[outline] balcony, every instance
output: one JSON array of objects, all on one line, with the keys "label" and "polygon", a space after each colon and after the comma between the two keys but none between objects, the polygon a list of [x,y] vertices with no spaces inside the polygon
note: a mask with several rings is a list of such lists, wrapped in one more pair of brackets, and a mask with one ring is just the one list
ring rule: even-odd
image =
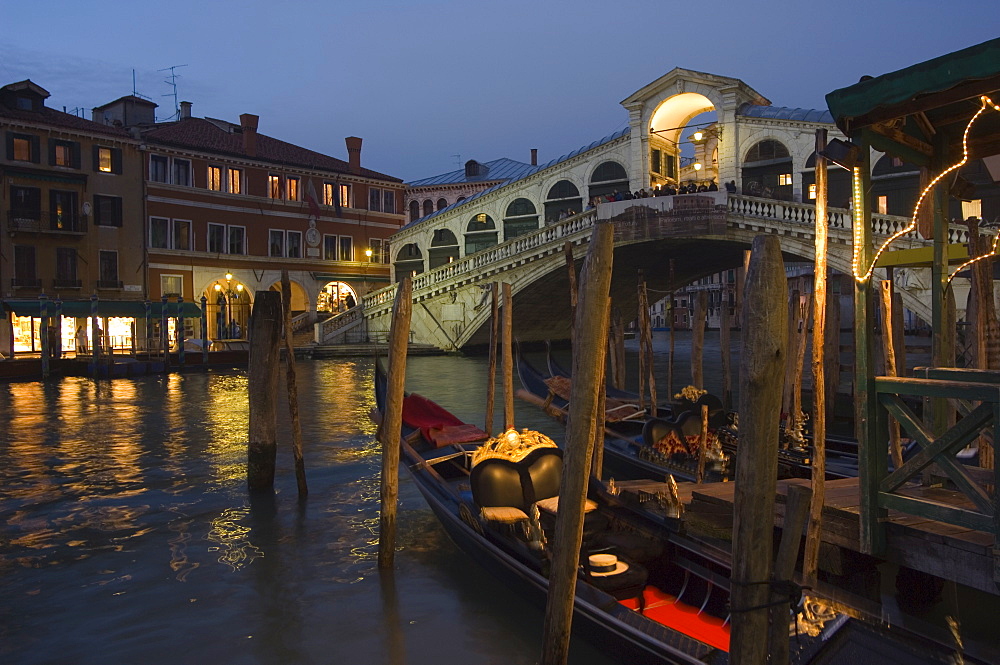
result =
[{"label": "balcony", "polygon": [[54,289],[78,289],[82,288],[82,281],[78,279],[58,278],[54,278],[52,281]]},{"label": "balcony", "polygon": [[102,279],[97,280],[95,285],[96,289],[109,290],[119,290],[123,288],[123,283],[122,281]]},{"label": "balcony", "polygon": [[12,288],[16,289],[27,288],[41,288],[41,279],[37,278],[12,277],[11,282]]},{"label": "balcony", "polygon": [[38,209],[26,210],[8,210],[8,232],[13,233],[36,233],[70,235],[82,235],[87,232],[89,215],[67,215]]}]

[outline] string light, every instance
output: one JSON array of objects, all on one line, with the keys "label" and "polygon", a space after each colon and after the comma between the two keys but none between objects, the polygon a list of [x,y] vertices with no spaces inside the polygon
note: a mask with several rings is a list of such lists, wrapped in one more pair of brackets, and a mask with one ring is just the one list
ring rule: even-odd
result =
[{"label": "string light", "polygon": [[[973,125],[981,114],[990,107],[999,112],[1000,107],[984,94],[981,98],[981,107],[969,121],[963,133],[962,144],[963,156],[961,160],[946,169],[929,182],[919,196],[912,214],[912,221],[908,226],[889,237],[878,249],[871,263],[862,275],[859,270],[861,226],[864,222],[861,213],[862,206],[855,206],[853,235],[854,247],[852,262],[852,272],[857,282],[862,283],[868,280],[874,271],[878,259],[887,249],[890,244],[899,238],[913,231],[916,227],[920,209],[928,193],[948,174],[966,164],[968,160],[968,135]],[[853,173],[853,193],[855,201],[860,201],[861,187],[860,170],[855,166]],[[989,254],[974,258],[958,269],[960,270],[970,263],[995,255],[997,247],[995,240],[993,250]],[[949,283],[955,274],[949,277]]]}]

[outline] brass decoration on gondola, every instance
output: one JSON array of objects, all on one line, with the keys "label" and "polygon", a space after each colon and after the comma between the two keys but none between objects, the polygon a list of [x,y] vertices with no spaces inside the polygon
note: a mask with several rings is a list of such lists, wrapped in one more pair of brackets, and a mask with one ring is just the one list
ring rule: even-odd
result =
[{"label": "brass decoration on gondola", "polygon": [[515,462],[521,461],[530,453],[539,448],[557,448],[556,444],[548,437],[536,431],[523,429],[519,434],[513,427],[498,436],[489,439],[472,454],[472,467],[487,459],[503,459]]}]

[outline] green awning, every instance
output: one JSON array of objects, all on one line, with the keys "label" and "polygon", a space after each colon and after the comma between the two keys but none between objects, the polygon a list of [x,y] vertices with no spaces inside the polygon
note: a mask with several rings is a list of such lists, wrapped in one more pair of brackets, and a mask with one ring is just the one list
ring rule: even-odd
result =
[{"label": "green awning", "polygon": [[[140,301],[97,300],[98,317],[121,317],[144,318],[146,314],[145,303]],[[1,306],[5,312],[12,312],[19,316],[30,317],[41,317],[41,300],[35,299],[4,299]],[[62,302],[62,315],[66,317],[86,318],[91,315],[91,300],[69,300]],[[183,315],[187,318],[199,318],[201,314],[200,304],[186,301],[183,305]],[[150,302],[150,317],[161,318],[162,302]],[[178,317],[178,302],[167,302],[167,317],[172,318]],[[55,300],[49,300],[49,315],[54,316],[56,311]]]},{"label": "green awning", "polygon": [[952,90],[956,101],[976,96],[1000,88],[1000,38],[999,38],[902,69],[876,77],[833,91],[826,95],[828,107],[838,127],[847,134],[860,127],[923,110],[916,102],[922,98]]}]

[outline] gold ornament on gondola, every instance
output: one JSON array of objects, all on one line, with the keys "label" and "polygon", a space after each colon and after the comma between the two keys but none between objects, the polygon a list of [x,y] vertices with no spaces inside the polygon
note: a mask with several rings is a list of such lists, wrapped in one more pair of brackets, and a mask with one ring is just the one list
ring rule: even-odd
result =
[{"label": "gold ornament on gondola", "polygon": [[675,399],[683,399],[694,403],[698,401],[703,395],[707,394],[707,390],[699,389],[692,385],[688,385],[681,390],[681,392],[674,395]]},{"label": "gold ornament on gondola", "polygon": [[552,440],[539,432],[523,428],[519,434],[513,427],[498,436],[489,439],[476,450],[472,457],[472,467],[487,459],[504,459],[514,462],[518,462],[525,458],[532,451],[542,447],[556,448],[557,446]]}]

